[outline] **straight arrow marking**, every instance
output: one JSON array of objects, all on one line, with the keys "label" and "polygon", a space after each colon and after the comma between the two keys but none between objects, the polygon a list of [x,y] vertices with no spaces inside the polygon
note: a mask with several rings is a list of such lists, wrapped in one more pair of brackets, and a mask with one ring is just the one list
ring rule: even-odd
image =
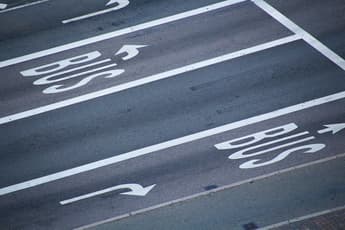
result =
[{"label": "straight arrow marking", "polygon": [[117,190],[124,189],[129,189],[132,191],[120,193],[122,195],[140,196],[144,196],[148,194],[156,185],[156,184],[151,185],[146,187],[144,187],[139,184],[121,184],[123,185],[119,185],[108,188],[94,192],[75,197],[70,199],[65,200],[58,202],[62,205],[65,205],[93,197],[107,193]]},{"label": "straight arrow marking", "polygon": [[340,123],[336,124],[333,124],[323,125],[327,128],[318,131],[319,134],[323,134],[325,133],[332,132],[333,135],[343,130],[344,128],[345,130],[345,123]]}]

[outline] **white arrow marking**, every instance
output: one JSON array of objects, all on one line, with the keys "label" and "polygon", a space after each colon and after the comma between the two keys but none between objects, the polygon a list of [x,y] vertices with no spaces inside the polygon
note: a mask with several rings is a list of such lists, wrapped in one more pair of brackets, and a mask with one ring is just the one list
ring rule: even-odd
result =
[{"label": "white arrow marking", "polygon": [[156,185],[157,184],[154,184],[150,186],[144,187],[138,184],[121,184],[123,185],[119,185],[101,190],[76,197],[58,202],[62,205],[70,204],[71,203],[86,199],[100,195],[116,190],[125,189],[129,189],[132,191],[120,193],[122,195],[142,196],[144,196],[148,194]]},{"label": "white arrow marking", "polygon": [[323,125],[328,128],[326,128],[318,131],[319,134],[323,134],[328,132],[332,132],[332,134],[335,134],[339,132],[344,129],[345,129],[345,123],[339,123],[337,124],[333,124]]},{"label": "white arrow marking", "polygon": [[129,4],[129,1],[125,0],[111,0],[105,5],[107,6],[117,3],[119,4],[117,5],[121,5],[125,3],[122,2],[128,2],[127,5]]},{"label": "white arrow marking", "polygon": [[127,55],[121,58],[124,60],[128,60],[138,55],[139,54],[139,50],[137,49],[145,47],[148,45],[125,45],[114,55],[124,54],[122,53],[127,53]]},{"label": "white arrow marking", "polygon": [[102,14],[109,13],[107,12],[115,11],[121,9],[125,7],[130,4],[129,0],[111,0],[105,5],[107,6],[112,5],[116,3],[117,3],[117,7],[116,5],[115,7],[103,10],[88,14],[84,15],[69,19],[63,20],[62,23],[65,24],[76,21],[81,20],[92,17]]},{"label": "white arrow marking", "polygon": [[5,9],[7,8],[7,4],[1,3],[0,4],[0,10]]}]

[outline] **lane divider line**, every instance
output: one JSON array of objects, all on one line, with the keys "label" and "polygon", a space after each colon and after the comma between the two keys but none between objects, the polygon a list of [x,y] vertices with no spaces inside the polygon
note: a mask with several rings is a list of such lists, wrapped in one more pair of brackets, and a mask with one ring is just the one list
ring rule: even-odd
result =
[{"label": "lane divider line", "polygon": [[215,135],[246,126],[282,116],[309,108],[335,101],[345,98],[345,91],[343,91],[338,93],[312,100],[302,103],[280,109],[267,113],[256,116],[231,123],[185,136],[164,142],[128,152],[104,159],[55,173],[5,187],[0,189],[0,196],[12,193],[18,191],[30,188],[47,183],[79,174],[117,163],[149,154],[155,152],[198,140]]},{"label": "lane divider line", "polygon": [[47,105],[3,117],[0,118],[0,125],[26,118],[43,113],[65,107],[90,100],[111,94],[126,90],[135,87],[176,76],[177,75],[195,70],[230,60],[278,46],[292,42],[300,39],[300,37],[296,35],[285,37],[280,39],[265,43],[238,51],[202,61],[157,74],[146,77],[133,81],[111,87],[83,95]]},{"label": "lane divider line", "polygon": [[[345,153],[333,156],[314,161],[284,169],[252,178],[237,182],[211,190],[195,194],[174,200],[163,203],[145,208],[128,213],[118,216],[104,220],[100,221],[87,225],[76,228],[73,230],[83,230],[96,227],[97,226],[111,222],[117,221],[125,218],[140,214],[143,214],[157,209],[162,208],[180,203],[215,193],[234,188],[239,186],[258,181],[274,176],[283,174],[299,169],[301,169],[320,164],[345,157]],[[259,228],[262,230],[264,229]]]},{"label": "lane divider line", "polygon": [[268,14],[279,22],[291,31],[297,35],[298,35],[306,42],[338,66],[343,70],[345,71],[345,60],[326,46],[309,33],[307,32],[273,7],[263,0],[252,0],[253,3],[263,10]]},{"label": "lane divider line", "polygon": [[21,5],[14,7],[9,8],[2,10],[0,10],[0,14],[3,13],[4,13],[20,9],[31,6],[43,3],[50,1],[51,0],[39,0],[41,1],[37,1]]},{"label": "lane divider line", "polygon": [[52,48],[36,52],[22,56],[6,60],[0,62],[0,68],[6,67],[27,61],[39,58],[71,49],[102,41],[123,35],[138,31],[143,30],[164,24],[176,21],[194,16],[212,11],[219,9],[239,3],[247,1],[248,0],[228,0],[213,4],[202,7],[177,14],[170,16],[165,17],[147,22],[115,31],[92,37],[74,42]]}]

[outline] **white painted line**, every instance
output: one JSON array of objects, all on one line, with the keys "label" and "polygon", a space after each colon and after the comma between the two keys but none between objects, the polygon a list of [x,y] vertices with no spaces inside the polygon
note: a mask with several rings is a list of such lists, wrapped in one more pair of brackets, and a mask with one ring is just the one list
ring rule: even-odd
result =
[{"label": "white painted line", "polygon": [[51,0],[42,0],[34,2],[33,2],[21,5],[14,7],[8,8],[0,11],[0,15],[2,13],[4,13],[20,9],[31,6],[43,3],[50,1]]},{"label": "white painted line", "polygon": [[317,50],[326,57],[345,71],[345,60],[323,44],[313,36],[307,32],[284,15],[267,3],[263,0],[252,0],[255,4],[267,13],[272,17],[278,21],[287,28],[291,31],[297,35],[298,35],[306,42],[311,46]]},{"label": "white painted line", "polygon": [[62,21],[63,24],[65,24],[81,20],[96,16],[103,14],[121,9],[127,6],[130,2],[127,0],[110,0],[106,5],[106,6],[115,4],[116,2],[117,6],[107,9],[95,12],[80,16],[68,19]]},{"label": "white painted line", "polygon": [[209,5],[192,10],[170,16],[158,19],[137,25],[108,33],[92,37],[82,40],[70,43],[41,51],[18,57],[6,60],[0,62],[0,68],[16,64],[35,59],[57,53],[90,44],[109,39],[123,35],[142,30],[150,28],[164,24],[176,21],[194,16],[212,11],[219,9],[239,3],[247,1],[248,0],[227,0],[225,1]]},{"label": "white painted line", "polygon": [[274,47],[295,41],[301,39],[296,35],[292,35],[284,38],[245,49],[206,60],[178,68],[154,75],[112,87],[87,94],[73,98],[51,104],[22,112],[10,115],[0,118],[0,125],[29,117],[50,111],[65,107],[90,100],[100,97],[118,92],[153,82],[160,80],[169,78],[177,75],[195,70],[212,65],[233,59],[268,49]]},{"label": "white painted line", "polygon": [[6,9],[8,5],[3,3],[0,3],[0,10]]},{"label": "white painted line", "polygon": [[285,221],[275,224],[261,228],[258,228],[258,230],[268,230],[280,227],[293,223],[309,219],[316,217],[334,212],[340,211],[345,209],[345,206],[340,206],[332,209],[328,209],[323,211],[317,212],[307,215],[299,217],[289,220]]},{"label": "white painted line", "polygon": [[75,197],[70,199],[65,200],[58,202],[62,205],[65,205],[80,201],[86,199],[101,195],[107,193],[117,190],[124,189],[129,189],[132,191],[119,193],[122,195],[139,196],[145,196],[157,185],[155,184],[145,187],[144,187],[139,184],[121,184],[123,185],[119,185],[104,189],[94,192]]},{"label": "white painted line", "polygon": [[246,184],[251,183],[265,179],[274,176],[279,175],[293,171],[297,169],[300,169],[327,162],[337,159],[345,157],[345,153],[339,154],[335,156],[329,157],[314,161],[281,170],[266,174],[256,177],[233,183],[229,185],[224,186],[211,190],[199,193],[181,198],[163,203],[146,208],[135,211],[125,214],[104,220],[100,221],[87,225],[76,228],[75,230],[83,230],[95,227],[104,224],[111,222],[116,221],[132,216],[145,213],[151,211],[169,206],[190,200],[225,190],[237,187]]},{"label": "white painted line", "polygon": [[205,138],[242,127],[282,116],[309,108],[335,101],[345,98],[345,91],[343,91],[338,93],[291,106],[274,111],[249,118],[214,128],[178,138],[132,151],[94,162],[69,169],[52,174],[2,188],[0,190],[0,196],[40,185],[64,178],[86,172],[106,166],[138,157],[169,148]]}]

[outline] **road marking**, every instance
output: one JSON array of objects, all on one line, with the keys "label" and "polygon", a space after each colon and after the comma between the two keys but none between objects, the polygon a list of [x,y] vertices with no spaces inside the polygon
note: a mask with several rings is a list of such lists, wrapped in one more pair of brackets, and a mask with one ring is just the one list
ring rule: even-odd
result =
[{"label": "road marking", "polygon": [[195,194],[181,198],[170,201],[156,205],[145,208],[138,210],[125,214],[104,220],[100,221],[87,225],[76,228],[74,230],[84,230],[95,227],[99,225],[105,224],[111,222],[120,220],[132,216],[141,214],[169,206],[188,201],[197,198],[209,195],[218,192],[225,190],[230,189],[246,184],[251,183],[265,179],[273,176],[280,175],[299,169],[306,168],[310,166],[316,165],[324,163],[341,158],[345,158],[345,153],[339,154],[334,156],[321,159],[296,166],[277,171],[259,176],[241,181],[237,182],[211,190]]},{"label": "road marking", "polygon": [[33,82],[34,85],[41,85],[53,83],[61,81],[65,79],[66,78],[51,79],[51,78],[73,72],[91,67],[105,63],[111,61],[111,59],[103,59],[103,60],[95,62],[85,65],[74,68],[67,70],[55,73],[38,79]]},{"label": "road marking", "polygon": [[99,15],[114,11],[121,9],[129,5],[130,2],[127,0],[111,0],[104,6],[114,5],[116,2],[117,6],[107,9],[95,12],[80,16],[68,19],[62,21],[63,24],[65,24],[81,20],[85,19]]},{"label": "road marking", "polygon": [[51,0],[42,0],[34,2],[33,2],[21,5],[14,7],[8,8],[0,11],[0,14],[3,13],[12,11],[23,8],[39,4],[44,3],[49,1]]},{"label": "road marking", "polygon": [[[269,153],[276,150],[292,146],[315,139],[315,136],[304,137],[311,132],[306,131],[290,135],[291,136],[284,136],[287,134],[295,131],[299,127],[294,123],[290,123],[285,125],[254,133],[246,136],[233,139],[213,145],[215,148],[221,151],[225,150],[229,151],[237,149],[236,152],[231,153],[228,157],[230,160],[234,160],[250,158]],[[268,161],[264,159],[253,159],[243,163],[238,167],[242,169],[250,169],[270,165],[282,161],[292,153],[299,151],[304,150],[304,153],[314,153],[320,151],[326,147],[326,144],[318,143],[296,146],[279,153],[276,157]],[[345,129],[345,123],[340,123],[336,124],[323,125],[327,129],[323,129],[316,132],[319,134],[323,134],[331,132],[333,135]],[[298,137],[303,137],[304,139],[286,143],[287,140],[294,139]],[[275,147],[268,147],[277,144]],[[273,139],[277,137],[279,139]],[[286,144],[280,144],[282,142]],[[268,139],[266,143],[266,139]]]},{"label": "road marking", "polygon": [[0,10],[6,9],[8,5],[3,3],[0,3]]},{"label": "road marking", "polygon": [[[81,72],[68,76],[53,80],[47,83],[52,83],[57,82],[74,78],[80,76],[95,72],[106,69],[117,66],[117,63],[114,63],[110,64],[93,69],[82,72]],[[40,83],[43,83],[43,82],[41,82],[35,81],[34,84]],[[101,63],[109,61],[106,59],[102,61],[103,62]],[[45,84],[48,84],[46,83],[44,81],[44,85]],[[43,79],[39,79],[37,80],[41,80]],[[50,77],[52,76],[47,76]]]},{"label": "road marking", "polygon": [[120,50],[119,49],[115,55],[119,55],[124,53],[127,55],[123,57],[122,56],[122,60],[127,60],[131,59],[139,54],[139,49],[142,48],[147,47],[147,45],[124,45]]},{"label": "road marking", "polygon": [[23,182],[9,186],[0,189],[0,196],[22,190],[61,179],[110,165],[149,154],[155,152],[180,145],[222,133],[228,131],[253,124],[299,111],[345,98],[345,91],[343,91],[338,93],[312,100],[266,113],[221,126],[185,136],[164,142],[139,149],[94,162],[83,165],[48,175]]},{"label": "road marking", "polygon": [[333,124],[323,125],[327,128],[318,131],[319,134],[323,134],[329,132],[331,132],[333,135],[343,130],[344,128],[345,130],[345,123],[340,123],[336,124]]},{"label": "road marking", "polygon": [[264,154],[265,153],[280,149],[304,142],[315,139],[315,137],[313,136],[306,137],[299,140],[283,144],[273,147],[271,147],[267,149],[260,150],[260,151],[249,154],[243,154],[245,153],[259,148],[260,149],[263,147],[269,146],[273,144],[278,143],[304,135],[309,134],[309,132],[303,132],[294,135],[271,141],[261,144],[253,146],[250,147],[234,153],[235,154],[231,154],[228,158],[234,160],[251,157]]},{"label": "road marking", "polygon": [[177,75],[195,70],[216,64],[227,61],[247,55],[292,42],[300,39],[298,35],[293,35],[287,37],[252,47],[206,60],[171,70],[161,73],[146,77],[133,81],[94,92],[55,103],[43,106],[22,112],[10,115],[0,118],[0,125],[29,117],[50,111],[65,107],[90,100],[125,90],[160,80],[169,78]]},{"label": "road marking", "polygon": [[268,230],[284,226],[284,225],[288,225],[288,224],[297,222],[316,217],[334,212],[340,211],[345,209],[345,206],[341,206],[334,208],[325,210],[323,211],[317,212],[307,215],[299,217],[289,220],[285,221],[275,224],[267,226],[262,228],[258,228],[258,230]]},{"label": "road marking", "polygon": [[281,13],[276,9],[263,0],[252,0],[256,5],[267,13],[291,31],[297,35],[298,35],[306,42],[311,46],[313,47],[322,54],[345,71],[345,60],[323,44],[313,36],[307,32],[302,28],[293,22],[291,20]]},{"label": "road marking", "polygon": [[[239,165],[239,169],[249,169],[266,166],[279,162],[287,158],[291,154],[295,152],[304,153],[315,153],[323,150],[327,145],[322,143],[303,144],[296,147],[297,144],[313,140],[320,141],[314,136],[304,137],[311,132],[306,131],[286,136],[286,134],[296,131],[299,127],[294,123],[290,123],[285,125],[258,132],[238,138],[233,139],[213,145],[215,148],[221,151],[225,150],[230,152],[236,148],[236,152],[232,152],[227,158],[231,160],[246,159],[251,158],[272,152],[279,149],[286,149],[281,152],[272,159],[267,161],[267,159],[252,159]],[[345,123],[340,123],[336,124],[323,125],[327,129],[323,129],[316,132],[319,134],[331,133],[333,135],[345,129]],[[298,137],[304,138],[296,141],[288,142],[286,140],[295,139]],[[288,149],[285,147],[289,147],[293,147]]]},{"label": "road marking", "polygon": [[145,196],[157,185],[155,184],[145,187],[144,187],[139,184],[121,184],[123,185],[119,185],[108,188],[94,192],[79,196],[69,199],[58,202],[62,205],[65,205],[79,201],[93,197],[101,195],[107,193],[117,190],[124,189],[129,189],[132,191],[119,193],[122,195],[139,196]]},{"label": "road marking", "polygon": [[0,68],[16,64],[35,59],[57,53],[90,44],[109,39],[123,35],[142,30],[183,19],[209,12],[229,6],[239,3],[247,1],[248,0],[227,0],[225,1],[209,5],[192,10],[154,20],[115,31],[96,36],[74,42],[52,48],[36,52],[22,56],[6,60],[0,62]]}]

